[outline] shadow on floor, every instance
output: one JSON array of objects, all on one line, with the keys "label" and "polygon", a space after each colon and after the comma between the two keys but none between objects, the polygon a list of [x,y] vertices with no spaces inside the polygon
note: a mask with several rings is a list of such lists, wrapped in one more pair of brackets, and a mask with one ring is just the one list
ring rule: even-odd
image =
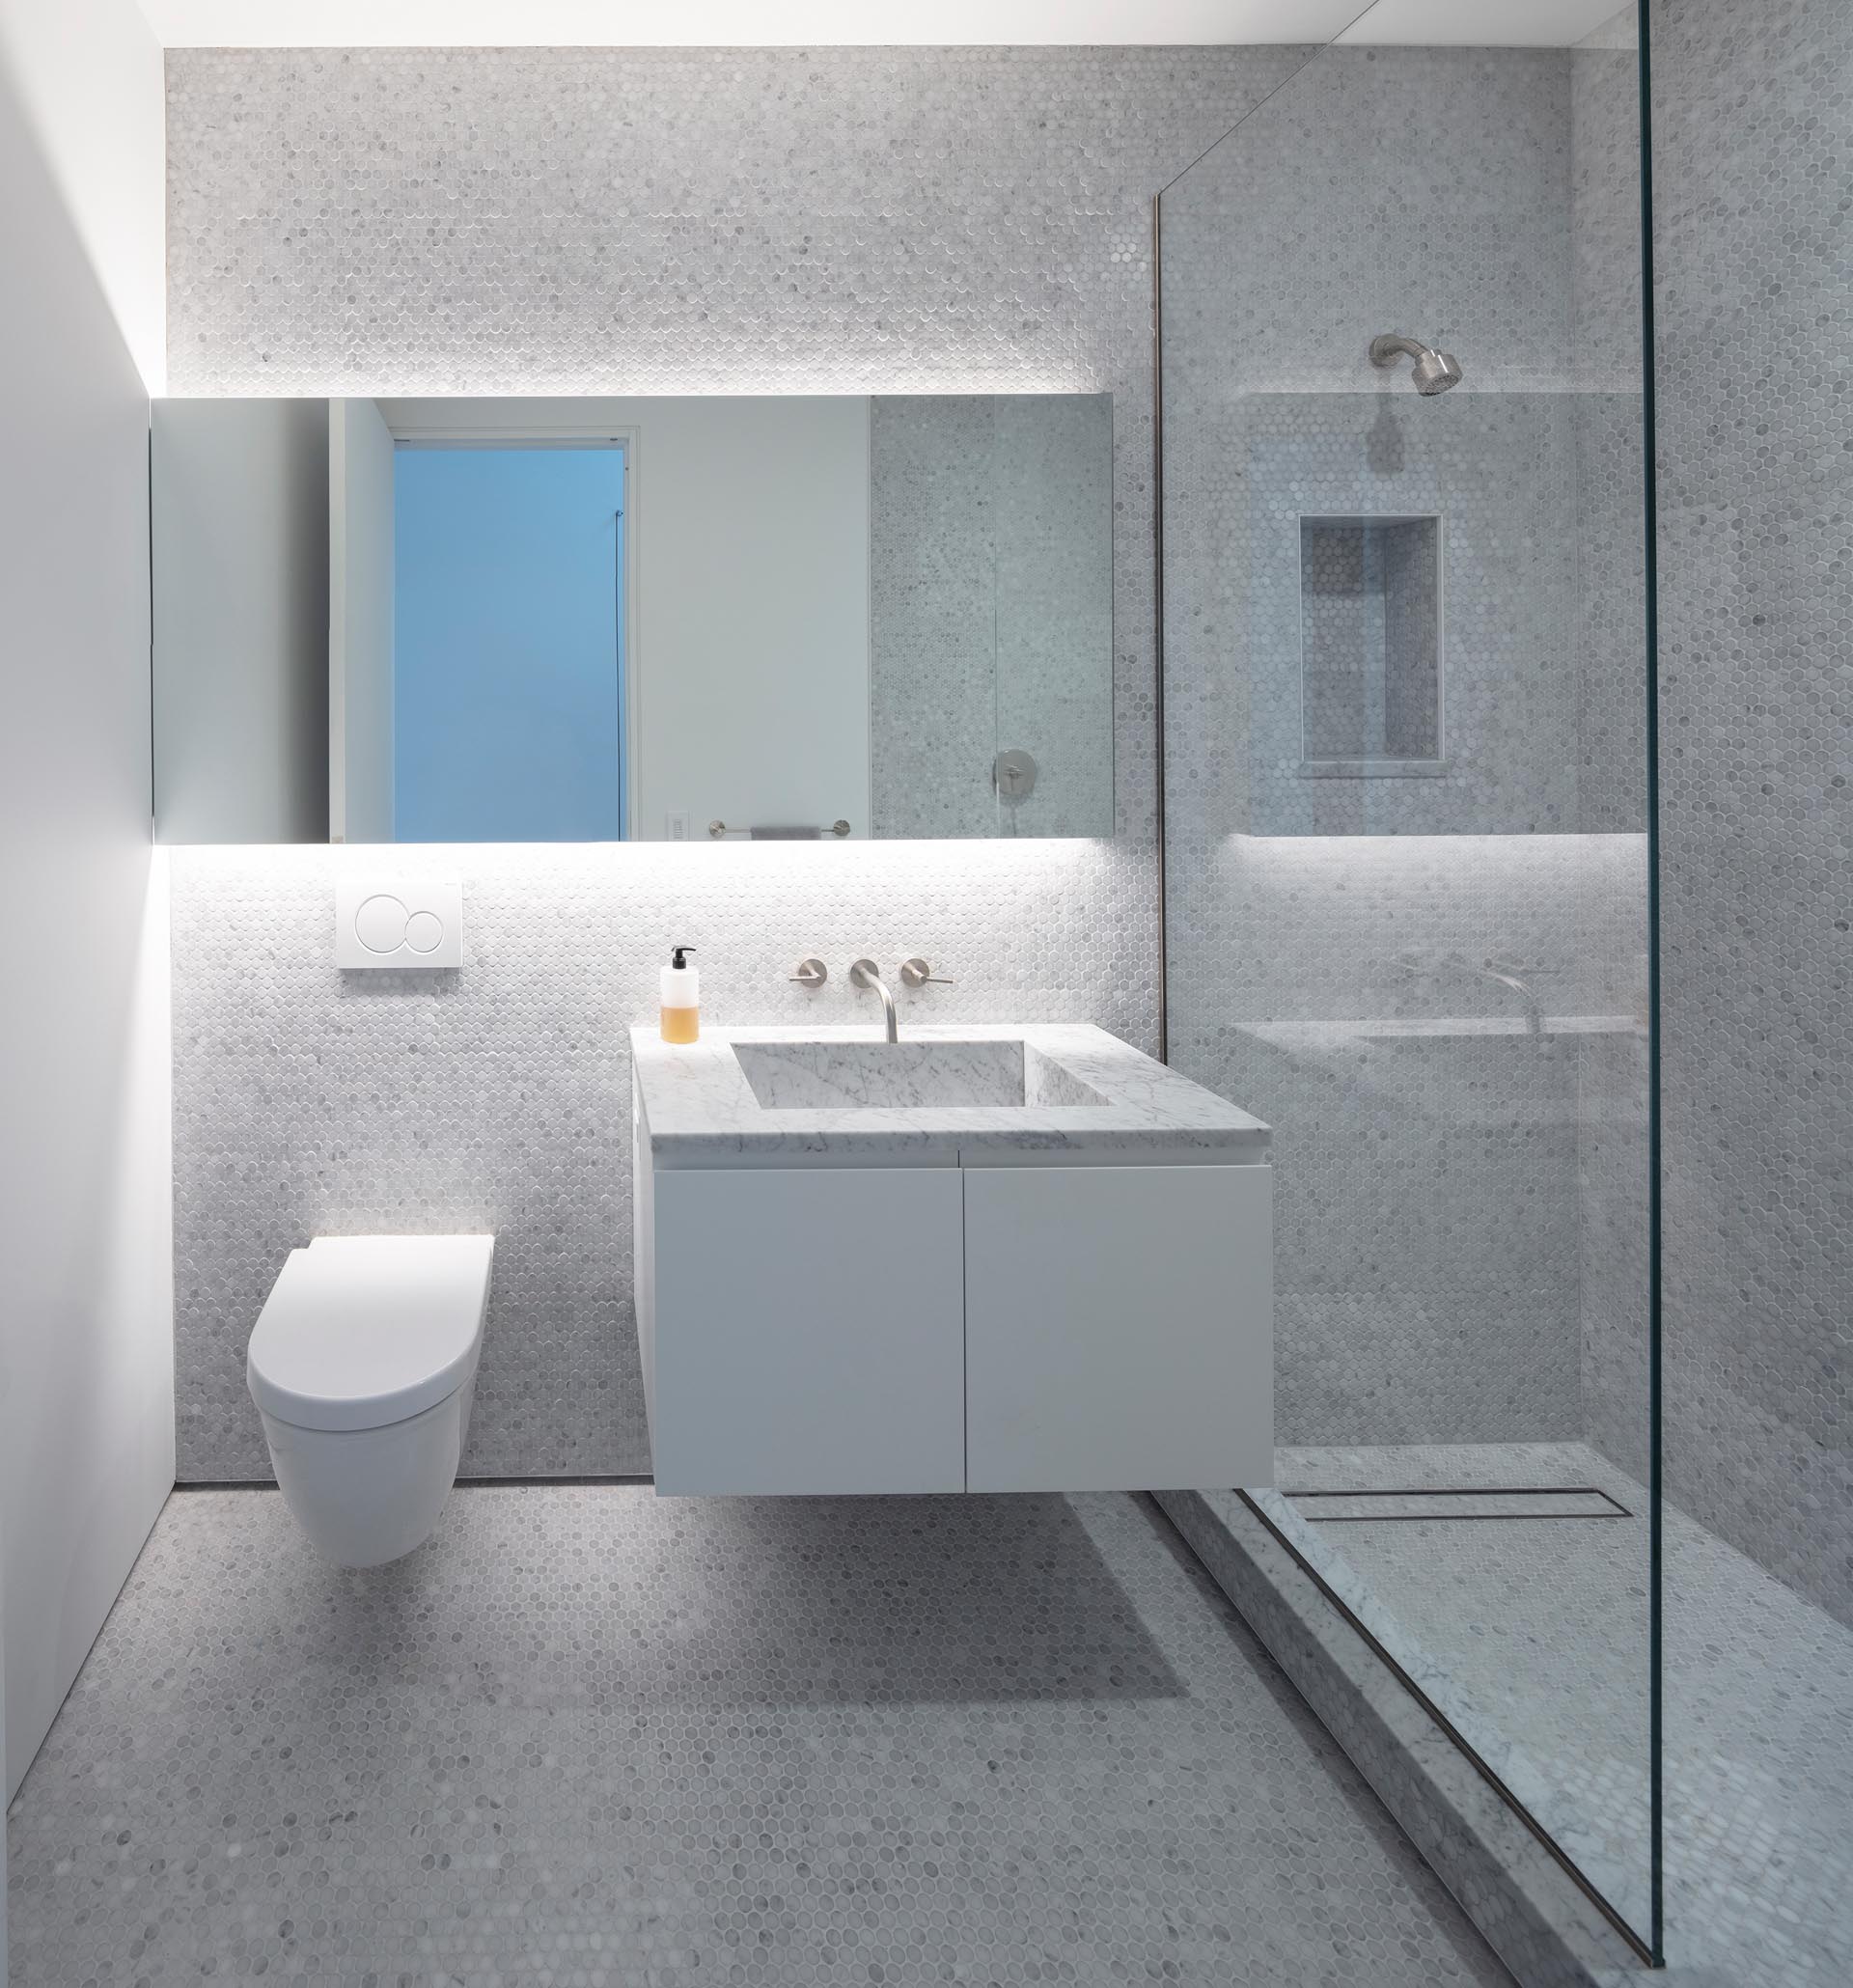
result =
[{"label": "shadow on floor", "polygon": [[458,1699],[516,1706],[802,1705],[1174,1698],[1185,1692],[1068,1502],[1061,1497],[658,1500],[648,1487],[583,1485],[459,1489],[431,1542],[399,1563],[356,1574],[316,1559],[273,1493],[214,1493],[231,1531],[261,1534],[275,1633],[290,1643],[303,1666],[373,1692],[449,1672]]}]

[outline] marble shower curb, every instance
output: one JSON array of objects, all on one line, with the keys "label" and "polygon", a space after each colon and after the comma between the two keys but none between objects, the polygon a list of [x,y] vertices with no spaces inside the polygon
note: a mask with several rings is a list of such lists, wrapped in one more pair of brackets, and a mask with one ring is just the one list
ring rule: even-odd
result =
[{"label": "marble shower curb", "polygon": [[1163,1491],[1156,1502],[1523,1988],[1620,1988],[1621,1983],[1671,1978],[1645,1967],[1588,1896],[1436,1724],[1408,1687],[1334,1609],[1303,1567],[1239,1496]]}]

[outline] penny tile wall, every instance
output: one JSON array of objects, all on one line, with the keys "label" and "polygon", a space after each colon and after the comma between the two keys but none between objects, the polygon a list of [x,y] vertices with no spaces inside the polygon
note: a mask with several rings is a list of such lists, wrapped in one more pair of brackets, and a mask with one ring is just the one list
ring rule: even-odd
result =
[{"label": "penny tile wall", "polygon": [[[197,1480],[264,1476],[268,1459],[241,1378],[244,1338],[287,1248],[320,1230],[493,1226],[502,1241],[466,1471],[498,1475],[649,1469],[629,1308],[626,1025],[651,1012],[654,972],[672,939],[700,943],[708,1012],[716,1020],[857,1014],[842,967],[922,951],[959,984],[929,990],[933,1017],[1092,1018],[1153,1049],[1158,1003],[1152,737],[1150,197],[1304,59],[1303,49],[171,51],[169,55],[169,372],[175,393],[1111,392],[1115,397],[1115,841],[761,848],[394,851],[394,866],[438,865],[464,879],[467,962],[453,985],[342,984],[328,949],[335,850],[183,852],[175,866],[177,1261],[180,1475]],[[815,1002],[784,977],[815,951],[837,976]]]},{"label": "penny tile wall", "polygon": [[1853,1623],[1853,1403],[1849,1403],[1853,1113],[1848,932],[1853,872],[1847,742],[1853,712],[1853,622],[1846,596],[1853,557],[1853,12],[1838,0],[1788,0],[1749,10],[1723,0],[1657,0],[1654,10],[1656,228],[1667,1206],[1666,1452],[1670,1495],[1686,1510],[1844,1621]]}]

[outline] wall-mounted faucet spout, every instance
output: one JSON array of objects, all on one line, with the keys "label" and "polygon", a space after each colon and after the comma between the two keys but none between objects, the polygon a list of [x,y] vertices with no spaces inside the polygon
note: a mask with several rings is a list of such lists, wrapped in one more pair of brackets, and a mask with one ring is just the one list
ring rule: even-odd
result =
[{"label": "wall-mounted faucet spout", "polygon": [[1487,958],[1479,970],[1485,977],[1508,988],[1518,995],[1525,1008],[1527,1033],[1532,1035],[1541,1035],[1544,1027],[1540,1000],[1519,969],[1498,959]]},{"label": "wall-mounted faucet spout", "polygon": [[873,989],[879,995],[884,1007],[886,1041],[892,1044],[898,1042],[898,1020],[895,1000],[886,985],[874,961],[865,957],[854,962],[849,971],[850,983],[860,989]]}]

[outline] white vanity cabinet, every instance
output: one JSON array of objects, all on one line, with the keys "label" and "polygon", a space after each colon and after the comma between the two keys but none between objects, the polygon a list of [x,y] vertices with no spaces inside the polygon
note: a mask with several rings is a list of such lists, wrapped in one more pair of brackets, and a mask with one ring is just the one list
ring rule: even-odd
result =
[{"label": "white vanity cabinet", "polygon": [[974,1166],[964,1170],[966,1487],[973,1491],[1225,1488],[1272,1482],[1271,1167],[1195,1165]]},{"label": "white vanity cabinet", "polygon": [[665,1494],[941,1492],[965,1489],[962,1220],[960,1170],[942,1168],[780,1168],[660,1171],[654,1175],[652,1450],[657,1490]]},{"label": "white vanity cabinet", "polygon": [[1273,1480],[1270,1132],[1259,1121],[1092,1026],[1055,1024],[916,1032],[899,1051],[854,1030],[727,1029],[681,1047],[634,1030],[634,1255],[637,1329],[658,1492],[700,1496],[1220,1488]]}]

